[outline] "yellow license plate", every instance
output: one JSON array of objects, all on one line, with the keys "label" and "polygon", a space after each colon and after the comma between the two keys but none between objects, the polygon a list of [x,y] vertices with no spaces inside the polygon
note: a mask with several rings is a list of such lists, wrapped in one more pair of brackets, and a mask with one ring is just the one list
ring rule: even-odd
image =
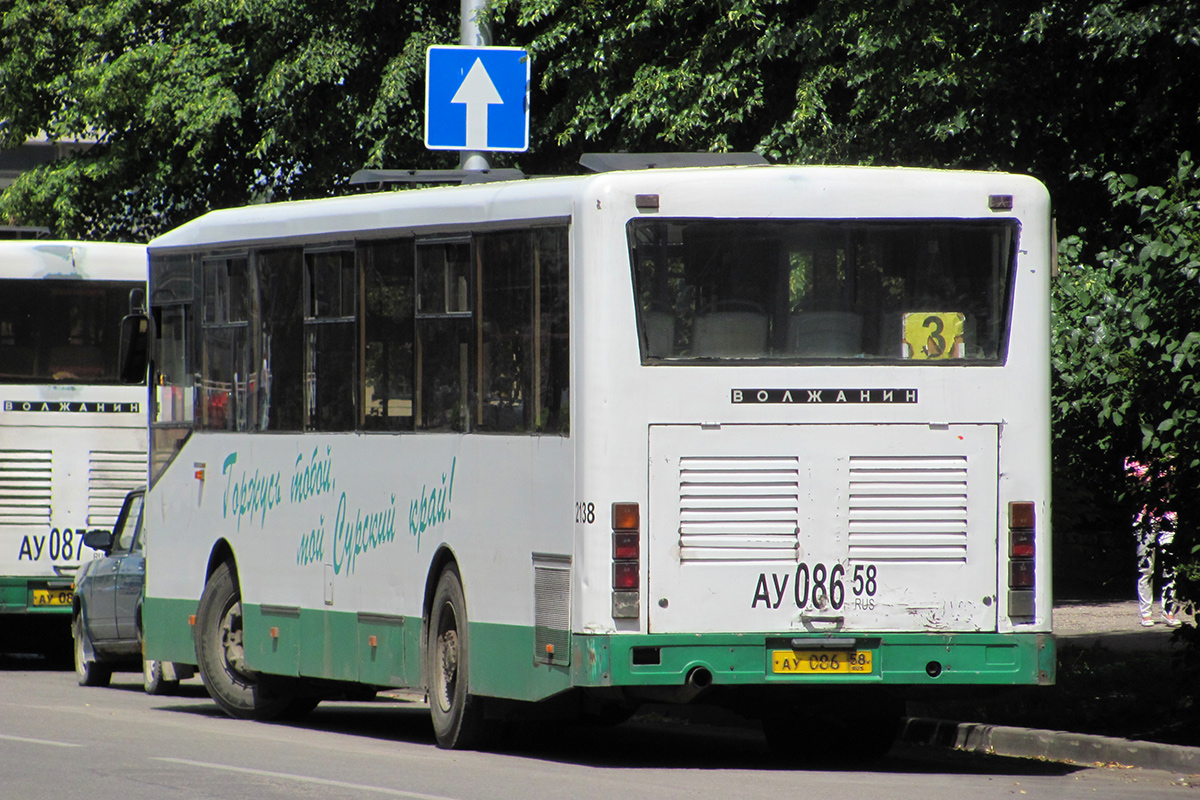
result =
[{"label": "yellow license plate", "polygon": [[56,590],[34,589],[32,594],[33,596],[33,606],[68,606],[72,605],[73,597],[73,592],[69,589]]},{"label": "yellow license plate", "polygon": [[872,672],[872,652],[868,650],[841,651],[837,650],[816,650],[812,651],[794,650],[774,650],[772,654],[772,671],[777,674],[868,674]]}]

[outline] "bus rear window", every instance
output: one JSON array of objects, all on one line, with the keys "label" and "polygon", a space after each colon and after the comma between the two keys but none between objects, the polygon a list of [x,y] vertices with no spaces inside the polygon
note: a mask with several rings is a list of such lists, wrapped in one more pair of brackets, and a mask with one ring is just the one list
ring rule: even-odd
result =
[{"label": "bus rear window", "polygon": [[134,281],[101,281],[0,279],[0,383],[49,383],[118,384],[119,322],[128,313],[130,291],[145,286]]},{"label": "bus rear window", "polygon": [[1003,361],[1005,355],[1010,291],[1018,230],[1014,220],[959,221],[955,220],[637,220],[629,223],[629,239],[637,299],[643,358],[646,363],[761,361],[788,363],[868,360],[917,364]]}]

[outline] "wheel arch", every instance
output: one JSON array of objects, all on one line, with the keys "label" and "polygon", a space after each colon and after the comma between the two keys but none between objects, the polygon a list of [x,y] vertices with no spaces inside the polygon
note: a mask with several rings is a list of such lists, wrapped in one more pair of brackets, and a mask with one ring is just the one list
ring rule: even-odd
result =
[{"label": "wheel arch", "polygon": [[215,542],[209,556],[204,576],[205,582],[210,578],[218,567],[223,563],[227,561],[232,562],[232,566],[236,577],[237,569],[237,561],[232,547],[226,539],[222,538]]},{"label": "wheel arch", "polygon": [[420,644],[421,654],[420,662],[421,668],[421,685],[427,687],[429,682],[427,653],[428,647],[428,634],[431,610],[438,583],[442,573],[448,566],[452,565],[458,570],[460,581],[462,580],[462,572],[457,558],[452,549],[445,545],[441,545],[431,560],[424,588]]}]

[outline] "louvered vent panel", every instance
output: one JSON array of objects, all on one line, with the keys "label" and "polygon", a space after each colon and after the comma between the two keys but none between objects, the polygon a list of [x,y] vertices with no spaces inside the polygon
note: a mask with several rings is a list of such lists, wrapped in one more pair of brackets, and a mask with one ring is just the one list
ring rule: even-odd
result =
[{"label": "louvered vent panel", "polygon": [[6,450],[0,450],[0,525],[45,527],[50,524],[52,487],[52,452],[39,450]]},{"label": "louvered vent panel", "polygon": [[90,453],[88,480],[88,527],[111,528],[115,522],[126,494],[131,490],[146,483],[147,455],[146,451],[96,451]]},{"label": "louvered vent panel", "polygon": [[968,462],[965,456],[854,456],[850,458],[848,499],[849,555],[852,560],[963,563],[967,557]]},{"label": "louvered vent panel", "polygon": [[535,661],[563,665],[570,664],[570,556],[561,555],[534,554],[535,624]]},{"label": "louvered vent panel", "polygon": [[679,546],[681,562],[796,561],[798,549],[799,462],[797,457],[685,457],[681,457],[679,482],[680,512]]}]

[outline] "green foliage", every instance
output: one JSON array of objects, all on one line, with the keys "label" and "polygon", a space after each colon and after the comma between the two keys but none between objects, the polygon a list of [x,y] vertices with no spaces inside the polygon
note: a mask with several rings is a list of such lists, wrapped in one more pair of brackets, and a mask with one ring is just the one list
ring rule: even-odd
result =
[{"label": "green foliage", "polygon": [[331,193],[359,167],[383,165],[386,157],[423,158],[419,132],[425,46],[452,39],[458,10],[418,2],[403,7],[363,0],[337,4],[290,0],[230,4],[206,0],[79,0],[65,5],[44,0],[8,0],[0,4],[0,146],[14,146],[42,132],[55,139],[94,138],[98,142],[89,151],[27,173],[0,197],[0,219],[50,226],[58,236],[142,240],[215,207],[277,198],[318,196]]},{"label": "green foliage", "polygon": [[[1181,593],[1190,600],[1200,599],[1200,492],[1200,388],[1196,376],[1200,353],[1200,170],[1186,151],[1162,186],[1142,186],[1134,175],[1111,173],[1104,176],[1116,209],[1134,220],[1097,256],[1098,264],[1069,265],[1056,287],[1054,345],[1055,407],[1059,441],[1065,444],[1062,468],[1103,485],[1124,500],[1126,515],[1146,504],[1165,504],[1179,514],[1175,551],[1184,579]],[[1124,457],[1133,457],[1167,477],[1149,487],[1122,484],[1117,477]],[[1076,238],[1062,243],[1065,254],[1075,254]]]}]

